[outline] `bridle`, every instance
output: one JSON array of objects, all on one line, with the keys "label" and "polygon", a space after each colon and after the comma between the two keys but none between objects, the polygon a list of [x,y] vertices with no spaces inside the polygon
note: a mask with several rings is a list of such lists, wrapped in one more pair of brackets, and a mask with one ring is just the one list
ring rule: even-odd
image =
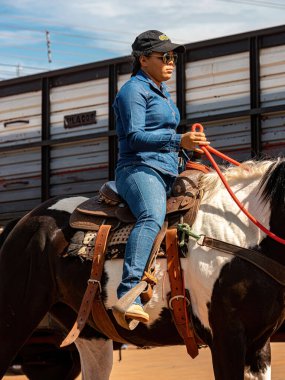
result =
[{"label": "bridle", "polygon": [[[285,245],[285,239],[282,238],[270,231],[255,218],[244,206],[238,199],[231,189],[220,169],[211,154],[212,153],[233,164],[239,167],[240,163],[231,158],[215,149],[210,146],[206,146],[200,145],[199,148],[204,152],[206,156],[213,166],[220,178],[232,198],[243,213],[261,230],[271,238],[281,244]],[[195,132],[197,128],[201,132],[205,131],[203,127],[200,123],[196,123],[192,125],[192,131]]]}]

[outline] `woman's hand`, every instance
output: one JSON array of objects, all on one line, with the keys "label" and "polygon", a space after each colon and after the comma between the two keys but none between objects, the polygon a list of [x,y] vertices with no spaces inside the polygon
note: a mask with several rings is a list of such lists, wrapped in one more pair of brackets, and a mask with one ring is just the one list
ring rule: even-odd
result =
[{"label": "woman's hand", "polygon": [[203,145],[205,146],[210,144],[211,143],[207,141],[205,134],[202,132],[188,132],[184,134],[182,134],[180,146],[185,149],[188,150],[192,150],[200,153],[203,154],[204,152],[196,146]]}]

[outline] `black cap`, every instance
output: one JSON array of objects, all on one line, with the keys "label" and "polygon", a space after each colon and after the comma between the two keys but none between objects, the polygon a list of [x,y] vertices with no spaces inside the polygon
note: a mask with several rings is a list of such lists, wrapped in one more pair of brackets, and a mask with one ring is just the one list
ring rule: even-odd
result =
[{"label": "black cap", "polygon": [[170,51],[174,51],[184,53],[186,48],[182,45],[172,43],[168,36],[161,32],[156,30],[150,30],[145,32],[144,32],[137,36],[132,46],[133,52],[140,52],[155,51],[164,53]]}]

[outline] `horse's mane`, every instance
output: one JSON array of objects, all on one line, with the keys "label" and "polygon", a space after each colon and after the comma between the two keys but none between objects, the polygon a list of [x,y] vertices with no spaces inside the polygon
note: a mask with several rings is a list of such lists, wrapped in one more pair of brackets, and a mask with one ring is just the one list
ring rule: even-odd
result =
[{"label": "horse's mane", "polygon": [[260,183],[261,197],[266,201],[271,203],[271,207],[285,207],[285,158],[276,160],[268,169],[262,178]]},{"label": "horse's mane", "polygon": [[[242,181],[252,181],[260,179],[260,188],[262,192],[262,198],[271,202],[278,196],[284,195],[285,179],[285,159],[272,159],[270,160],[249,160],[244,162],[239,166],[220,167],[221,170],[226,180],[229,184],[231,186]],[[210,195],[219,188],[224,186],[221,181],[217,173],[214,171],[202,176],[200,184],[201,188]],[[283,193],[281,189],[283,183]],[[278,182],[276,179],[278,176]]]}]

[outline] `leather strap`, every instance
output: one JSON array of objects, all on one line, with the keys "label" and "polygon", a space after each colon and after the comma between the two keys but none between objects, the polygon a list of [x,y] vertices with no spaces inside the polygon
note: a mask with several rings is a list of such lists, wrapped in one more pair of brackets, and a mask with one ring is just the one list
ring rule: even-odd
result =
[{"label": "leather strap", "polygon": [[97,292],[92,308],[92,313],[93,319],[97,329],[99,330],[112,340],[118,342],[123,343],[130,344],[130,342],[121,337],[117,331],[113,323],[110,318],[103,302],[101,298],[101,296],[99,292]]},{"label": "leather strap", "polygon": [[96,238],[94,250],[94,254],[91,273],[85,293],[79,310],[77,319],[74,325],[71,330],[67,336],[61,344],[60,347],[64,347],[74,342],[77,338],[84,327],[88,318],[90,314],[93,301],[98,289],[101,293],[101,286],[100,282],[102,274],[108,235],[111,228],[111,225],[101,225]]},{"label": "leather strap", "polygon": [[176,327],[186,346],[188,354],[194,359],[199,353],[192,325],[190,323],[188,315],[188,309],[190,305],[190,297],[186,292],[184,286],[183,270],[182,270],[178,252],[177,229],[169,229],[166,233],[166,243],[167,265],[171,289],[169,301],[169,307],[171,310]]},{"label": "leather strap", "polygon": [[285,275],[284,266],[266,256],[260,252],[253,250],[244,248],[209,237],[205,236],[204,235],[201,245],[231,254],[249,262],[254,265],[260,269],[276,281],[283,286],[285,286]]}]

